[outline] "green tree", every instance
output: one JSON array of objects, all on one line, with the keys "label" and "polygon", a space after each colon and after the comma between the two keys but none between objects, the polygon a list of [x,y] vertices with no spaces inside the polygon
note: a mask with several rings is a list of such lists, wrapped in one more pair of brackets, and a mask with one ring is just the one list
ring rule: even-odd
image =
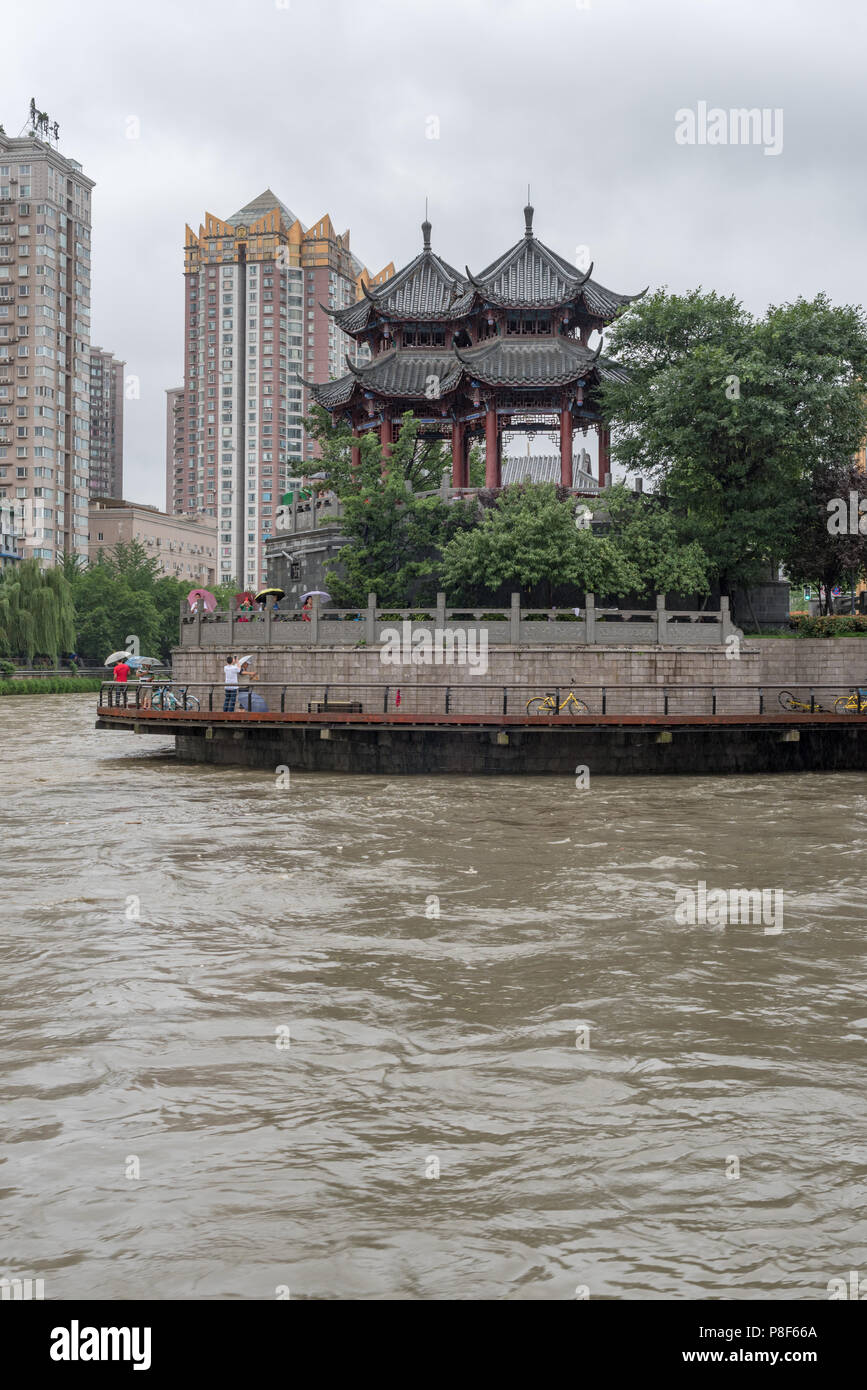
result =
[{"label": "green tree", "polygon": [[[824,598],[820,600],[823,613],[831,611],[834,586],[850,586],[853,592],[857,580],[867,572],[867,536],[860,531],[861,521],[867,529],[867,516],[857,514],[858,503],[867,499],[867,477],[857,464],[847,462],[813,472],[801,482],[798,497],[798,525],[788,546],[779,555],[792,582],[799,585],[820,582],[824,587]],[[854,494],[856,516],[852,516],[850,494]]]},{"label": "green tree", "polygon": [[614,326],[608,350],[630,370],[630,381],[605,384],[604,414],[615,425],[614,456],[625,468],[647,474],[666,497],[682,540],[699,542],[724,593],[754,583],[790,547],[797,532],[800,483],[812,470],[822,471],[855,452],[867,429],[867,407],[861,382],[867,363],[867,324],[862,309],[832,306],[824,295],[769,310],[762,320],[754,320],[736,300],[696,291],[684,297],[659,292],[632,306]]},{"label": "green tree", "polygon": [[378,440],[372,433],[361,440],[359,468],[331,475],[337,484],[343,507],[342,528],[349,541],[340,551],[339,568],[329,570],[326,583],[333,599],[343,607],[365,604],[368,592],[375,592],[382,606],[402,606],[411,602],[431,602],[437,589],[442,548],[461,527],[472,525],[473,515],[471,505],[445,502],[437,496],[419,497],[412,483],[427,480],[419,471],[418,424],[410,411],[403,416],[400,433],[388,459],[384,461]]},{"label": "green tree", "polygon": [[163,575],[159,564],[138,541],[119,543],[110,550],[100,549],[91,564],[67,564],[75,610],[77,651],[89,661],[100,664],[110,651],[124,646],[128,635],[139,636],[142,654],[168,659],[173,646],[177,646],[180,603],[190,589],[174,577]]},{"label": "green tree", "polygon": [[41,570],[36,560],[25,560],[4,574],[0,584],[0,654],[8,656],[24,656],[29,663],[37,656],[47,657],[56,665],[60,653],[73,650],[75,638],[73,600],[70,583],[62,569]]},{"label": "green tree", "polygon": [[599,595],[613,596],[634,591],[640,584],[638,572],[611,541],[577,525],[572,503],[559,499],[554,484],[528,484],[506,488],[475,527],[459,531],[444,547],[442,569],[444,586],[453,601],[483,600],[505,587],[521,592],[549,607],[555,588],[567,585]]},{"label": "green tree", "polygon": [[642,594],[705,594],[709,592],[709,558],[697,541],[682,541],[675,518],[664,497],[652,494],[635,495],[622,483],[605,490],[600,500],[610,525],[609,538],[627,563],[637,572]]},{"label": "green tree", "polygon": [[[76,618],[76,650],[89,662],[100,665],[112,650],[124,648],[128,635],[134,634],[139,637],[142,654],[155,656],[164,654],[154,649],[158,643],[160,627],[158,610],[152,594],[143,589],[134,589],[127,579],[118,576],[109,560],[101,558],[82,572],[73,583]],[[173,643],[177,644],[177,618]]]},{"label": "green tree", "polygon": [[[341,499],[358,491],[351,467],[351,445],[356,441],[349,426],[344,422],[334,424],[328,412],[322,406],[314,405],[305,423],[308,433],[320,444],[321,456],[314,465],[316,470],[325,473],[324,487],[333,489]],[[406,412],[402,418],[398,440],[392,449],[393,456],[399,448],[404,481],[409,483],[413,492],[433,491],[440,487],[444,474],[451,466],[451,454],[439,439],[419,437],[417,422],[412,412]],[[362,455],[367,447],[367,458],[381,457],[375,431],[368,431],[361,438]]]}]

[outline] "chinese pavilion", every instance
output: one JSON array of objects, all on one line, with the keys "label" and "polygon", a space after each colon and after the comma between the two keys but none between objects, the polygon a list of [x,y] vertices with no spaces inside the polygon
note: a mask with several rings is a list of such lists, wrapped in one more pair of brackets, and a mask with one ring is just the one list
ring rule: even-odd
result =
[{"label": "chinese pavilion", "polygon": [[[371,360],[360,367],[347,360],[348,374],[322,384],[304,383],[336,422],[347,421],[358,438],[376,429],[387,457],[404,411],[411,410],[418,420],[421,437],[451,439],[453,487],[469,486],[469,446],[474,439],[485,439],[486,487],[502,486],[502,437],[504,432],[560,432],[560,483],[573,487],[573,431],[599,431],[599,480],[603,486],[609,466],[609,437],[599,409],[599,386],[605,379],[626,380],[626,370],[601,354],[602,332],[622,308],[641,296],[611,292],[591,278],[592,264],[585,275],[537,239],[533,230],[533,207],[526,206],[524,237],[479,274],[461,274],[432,250],[430,221],[422,223],[423,249],[405,268],[375,290],[362,285],[364,297],[349,307],[326,310],[345,333],[370,348]],[[359,464],[359,445],[353,447],[353,463]],[[593,333],[601,335],[595,348],[589,345]]]}]

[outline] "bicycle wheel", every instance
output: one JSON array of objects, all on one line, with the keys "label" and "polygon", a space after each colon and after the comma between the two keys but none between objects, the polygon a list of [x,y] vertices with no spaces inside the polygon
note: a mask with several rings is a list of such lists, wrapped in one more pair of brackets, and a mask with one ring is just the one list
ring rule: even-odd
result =
[{"label": "bicycle wheel", "polygon": [[803,706],[790,691],[784,690],[779,692],[778,700],[783,709],[789,711],[795,711],[802,710]]},{"label": "bicycle wheel", "polygon": [[584,701],[579,699],[573,695],[564,703],[564,709],[569,708],[570,712],[577,714],[589,714],[589,708]]},{"label": "bicycle wheel", "polygon": [[528,714],[535,715],[551,714],[555,712],[553,702],[549,696],[536,696],[527,702],[526,707]]},{"label": "bicycle wheel", "polygon": [[851,712],[855,712],[857,707],[855,699],[850,695],[836,697],[833,708],[835,713]]},{"label": "bicycle wheel", "polygon": [[186,695],[186,705],[187,709],[200,710],[200,702],[198,698],[193,695]]}]

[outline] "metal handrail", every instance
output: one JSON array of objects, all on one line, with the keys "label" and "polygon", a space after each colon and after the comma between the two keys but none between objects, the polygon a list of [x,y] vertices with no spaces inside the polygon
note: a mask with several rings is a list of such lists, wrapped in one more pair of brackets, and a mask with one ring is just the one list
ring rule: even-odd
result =
[{"label": "metal handrail", "polygon": [[[540,688],[539,684],[434,683],[358,681],[334,681],[333,677],[323,682],[243,681],[238,685],[234,713],[243,716],[253,712],[251,699],[246,710],[238,707],[238,697],[244,694],[279,692],[279,713],[301,713],[306,705],[362,704],[368,712],[389,712],[464,714],[525,714],[528,700],[549,695],[556,700],[558,718],[574,718],[572,713],[559,714],[561,699],[570,688],[587,703],[593,699],[589,714],[612,715],[651,711],[611,710],[619,692],[639,692],[660,698],[663,714],[669,715],[671,705],[683,703],[678,697],[683,695],[691,706],[704,703],[707,709],[686,708],[681,713],[726,714],[724,692],[747,696],[759,714],[765,714],[769,696],[793,689],[792,683],[749,685],[733,683],[691,683],[679,689],[668,682],[626,682],[618,684],[576,681]],[[99,693],[99,707],[117,707],[121,693],[124,697],[122,707],[140,710],[150,703],[150,713],[174,715],[187,709],[188,697],[195,696],[200,711],[222,713],[226,687],[223,681],[185,681],[158,678],[152,682],[103,680]],[[839,683],[795,685],[794,690],[803,692],[804,710],[792,713],[815,713],[820,696],[855,698],[858,713],[867,715],[867,701],[859,693],[864,687]],[[169,689],[179,697],[179,710],[153,709],[152,695],[160,689]],[[704,702],[687,698],[700,692],[709,693]],[[743,707],[727,710],[734,715],[750,712]],[[540,717],[554,717],[554,709]]]}]

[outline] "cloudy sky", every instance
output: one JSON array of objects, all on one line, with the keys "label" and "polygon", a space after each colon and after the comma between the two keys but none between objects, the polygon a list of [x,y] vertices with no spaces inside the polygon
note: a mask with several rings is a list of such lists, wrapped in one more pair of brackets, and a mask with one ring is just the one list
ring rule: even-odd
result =
[{"label": "cloudy sky", "polygon": [[[867,8],[860,0],[495,0],[102,0],[3,0],[0,34],[6,54],[0,118],[8,134],[22,133],[31,96],[61,127],[60,148],[93,178],[93,340],[115,352],[141,381],[141,399],[126,403],[125,493],[134,499],[164,506],[165,389],[181,382],[184,223],[198,227],[206,210],[225,217],[270,185],[306,225],[327,211],[369,269],[407,262],[419,248],[425,196],[429,197],[434,247],[458,268],[479,269],[521,236],[527,183],[531,185],[537,235],[570,259],[588,247],[597,280],[624,293],[662,284],[679,291],[699,285],[735,293],[753,310],[824,289],[838,303],[864,300],[865,151],[865,39]],[[766,108],[771,139],[751,145],[679,143],[677,111],[699,112],[699,102],[711,109]]]}]

